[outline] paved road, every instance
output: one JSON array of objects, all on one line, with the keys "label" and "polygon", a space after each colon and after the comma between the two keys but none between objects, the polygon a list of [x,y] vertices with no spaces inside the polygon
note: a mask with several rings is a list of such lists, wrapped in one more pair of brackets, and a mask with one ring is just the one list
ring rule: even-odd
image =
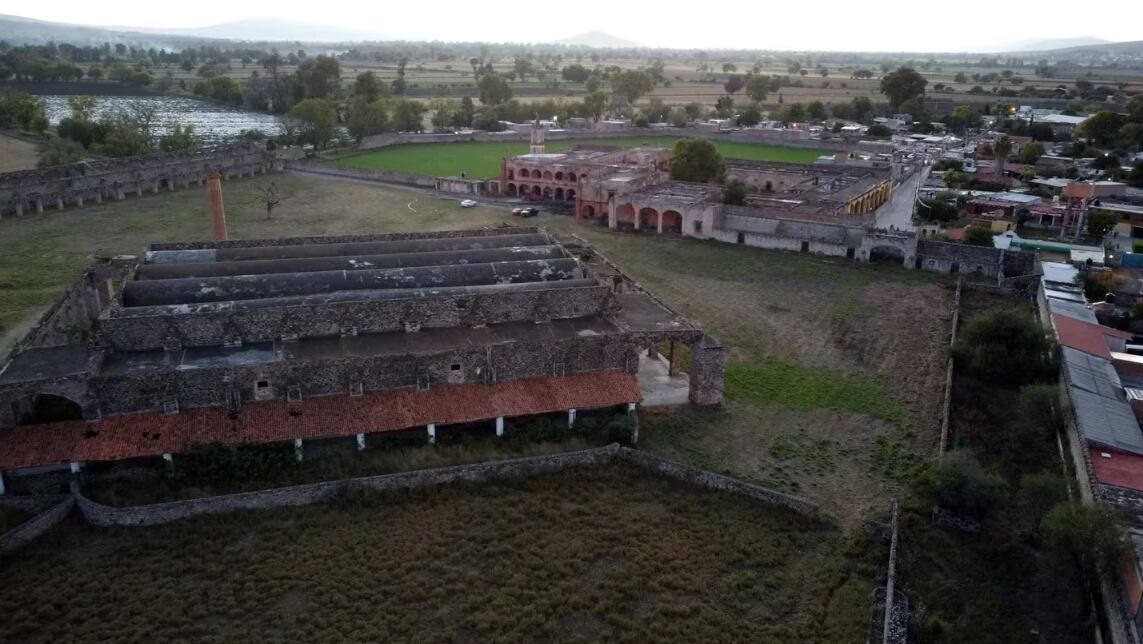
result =
[{"label": "paved road", "polygon": [[876,211],[875,218],[877,228],[888,229],[892,227],[898,230],[914,231],[916,227],[912,221],[912,217],[917,190],[928,174],[930,168],[926,166],[909,178],[895,189],[890,201]]}]

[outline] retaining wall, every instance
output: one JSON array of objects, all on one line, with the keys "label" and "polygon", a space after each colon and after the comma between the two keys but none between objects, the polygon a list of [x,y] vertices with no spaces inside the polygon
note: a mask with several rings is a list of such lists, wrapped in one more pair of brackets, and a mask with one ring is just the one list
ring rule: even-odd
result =
[{"label": "retaining wall", "polygon": [[[25,545],[54,527],[66,517],[76,502],[73,496],[66,495],[47,497],[32,497],[1,499],[0,503],[28,512],[40,512],[37,515],[13,529],[0,536],[0,555],[9,553]],[[44,510],[45,505],[48,509]]]},{"label": "retaining wall", "polygon": [[74,483],[72,491],[81,512],[90,523],[100,526],[142,526],[163,524],[196,516],[246,510],[300,506],[331,500],[347,492],[361,490],[385,492],[430,488],[457,482],[481,482],[522,478],[563,471],[570,468],[600,466],[617,461],[630,463],[648,472],[694,486],[743,495],[770,505],[780,506],[810,517],[819,518],[819,508],[809,501],[745,483],[732,478],[695,469],[614,444],[606,447],[558,454],[326,482],[133,507],[110,507],[85,498]]}]

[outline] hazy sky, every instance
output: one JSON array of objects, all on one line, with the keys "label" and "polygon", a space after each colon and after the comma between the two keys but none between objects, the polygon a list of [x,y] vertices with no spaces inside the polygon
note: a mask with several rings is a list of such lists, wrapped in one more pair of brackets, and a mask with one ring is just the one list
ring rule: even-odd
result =
[{"label": "hazy sky", "polygon": [[707,3],[670,1],[653,3],[592,0],[540,2],[508,0],[501,5],[457,0],[394,3],[370,2],[291,3],[280,0],[195,0],[187,3],[158,0],[54,0],[43,5],[13,0],[0,0],[0,13],[71,23],[152,27],[202,27],[235,20],[267,17],[332,25],[408,39],[538,42],[555,40],[595,29],[649,46],[696,48],[732,47],[770,49],[898,51],[980,51],[1019,41],[1090,36],[1116,41],[1143,40],[1143,0],[1106,0],[1091,6],[1052,0],[1034,3],[967,0],[949,3],[900,0],[869,2],[822,0],[810,3],[766,3],[755,0],[729,0]]}]

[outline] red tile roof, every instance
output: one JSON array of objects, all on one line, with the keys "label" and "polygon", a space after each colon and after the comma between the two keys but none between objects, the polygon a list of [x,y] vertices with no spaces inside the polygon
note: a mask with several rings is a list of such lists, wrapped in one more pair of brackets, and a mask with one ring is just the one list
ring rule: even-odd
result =
[{"label": "red tile roof", "polygon": [[1131,340],[1131,334],[1108,327],[1053,313],[1052,319],[1061,345],[1110,359],[1110,354],[1107,337],[1127,340]]},{"label": "red tile roof", "polygon": [[0,469],[16,469],[72,462],[110,461],[183,452],[196,445],[214,443],[229,445],[352,436],[356,434],[397,431],[433,424],[442,425],[561,411],[615,406],[642,400],[636,377],[619,371],[558,377],[515,380],[488,385],[474,384],[436,386],[424,392],[411,388],[368,393],[357,398],[344,395],[315,397],[293,404],[281,400],[245,403],[238,419],[230,419],[223,408],[189,409],[173,415],[154,412],[114,415],[92,424],[78,421],[22,426],[0,431]]},{"label": "red tile roof", "polygon": [[[1121,452],[1093,447],[1089,449],[1096,479],[1103,484],[1143,491],[1143,456],[1132,455]],[[1103,457],[1105,453],[1110,455],[1110,458]]]}]

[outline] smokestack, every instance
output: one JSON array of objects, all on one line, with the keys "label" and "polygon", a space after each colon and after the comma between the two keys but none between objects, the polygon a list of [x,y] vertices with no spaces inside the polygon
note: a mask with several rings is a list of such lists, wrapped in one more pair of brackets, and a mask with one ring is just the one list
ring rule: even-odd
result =
[{"label": "smokestack", "polygon": [[219,173],[212,173],[208,176],[206,185],[212,222],[212,238],[216,241],[226,241],[228,237],[221,185],[221,179]]}]

